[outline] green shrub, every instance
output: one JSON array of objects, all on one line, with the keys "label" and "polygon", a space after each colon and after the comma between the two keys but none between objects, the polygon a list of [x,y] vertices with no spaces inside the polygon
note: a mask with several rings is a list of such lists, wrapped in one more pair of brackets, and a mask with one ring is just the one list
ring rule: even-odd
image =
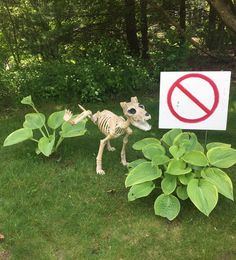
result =
[{"label": "green shrub", "polygon": [[[189,53],[187,43],[180,46],[176,43],[177,39],[174,32],[171,29],[163,39],[158,39],[158,49],[153,49],[150,53],[150,60],[144,61],[140,58],[127,55],[127,50],[121,41],[104,39],[95,44],[89,43],[86,49],[81,49],[81,46],[73,46],[72,50],[65,53],[61,58],[60,62],[55,60],[50,62],[40,62],[35,59],[26,59],[22,64],[17,67],[12,67],[8,70],[2,70],[1,73],[0,85],[3,90],[1,94],[4,98],[0,98],[0,106],[3,101],[16,96],[18,100],[30,94],[39,101],[43,101],[47,99],[59,101],[78,101],[83,102],[100,101],[104,101],[112,97],[131,95],[135,92],[142,91],[157,90],[157,85],[160,71],[186,69],[186,60]],[[174,35],[169,38],[168,34]]]},{"label": "green shrub", "polygon": [[166,218],[172,221],[179,214],[180,208],[180,204],[179,200],[185,200],[189,198],[199,211],[208,216],[215,207],[218,201],[218,192],[229,199],[233,200],[233,185],[228,175],[222,170],[233,166],[236,162],[236,150],[231,148],[231,145],[217,142],[206,145],[206,152],[203,147],[199,142],[195,134],[190,132],[183,132],[178,129],[173,129],[163,135],[161,140],[153,138],[146,138],[134,144],[133,147],[136,150],[141,150],[145,158],[134,161],[129,164],[130,171],[125,182],[126,187],[131,187],[128,194],[128,200],[132,201],[142,197],[146,197],[159,185],[163,193],[156,198],[154,205],[155,214]]},{"label": "green shrub", "polygon": [[16,88],[12,82],[13,81],[12,78],[13,75],[10,73],[5,73],[5,71],[4,70],[0,70],[0,107],[8,107],[12,106],[15,102],[17,93]]},{"label": "green shrub", "polygon": [[[46,121],[45,115],[39,112],[36,108],[30,96],[26,96],[28,97],[23,98],[21,102],[23,104],[31,106],[36,113],[29,113],[25,115],[25,120],[23,124],[23,128],[21,128],[8,135],[4,142],[3,146],[10,146],[24,141],[29,140],[36,142],[37,146],[35,152],[38,154],[42,154],[47,157],[56,152],[59,146],[65,138],[74,137],[84,135],[86,131],[85,127],[87,119],[85,119],[75,125],[71,125],[63,119],[65,111],[59,111],[52,113]],[[37,131],[41,133],[41,137],[37,140],[34,136],[34,132]],[[48,126],[50,129],[49,131]]]},{"label": "green shrub", "polygon": [[[135,92],[142,91],[157,90],[157,85],[160,71],[184,69],[185,67],[189,46],[185,45],[179,46],[174,37],[171,42],[167,37],[157,43],[158,49],[154,50],[150,53],[150,61],[144,61],[140,58],[127,55],[127,50],[121,41],[104,39],[95,44],[89,43],[86,49],[81,49],[81,46],[73,46],[72,50],[67,52],[61,57],[61,61],[41,62],[31,59],[25,60],[19,67],[12,67],[8,70],[2,70],[1,74],[0,85],[2,89],[11,90],[6,97],[13,97],[17,96],[18,100],[30,94],[39,101],[49,100],[90,102],[93,101],[104,101],[112,97],[131,95]],[[3,97],[2,100],[7,100]]]},{"label": "green shrub", "polygon": [[79,100],[83,102],[102,100],[107,99],[115,95],[124,95],[142,89],[147,89],[152,82],[147,69],[141,64],[141,62],[128,56],[122,57],[119,58],[114,65],[110,63],[104,58],[96,59],[96,57],[82,57],[77,63],[62,63],[58,62],[31,64],[26,65],[19,68],[14,68],[5,72],[7,80],[4,82],[5,86],[12,85],[16,90],[16,92],[19,96],[21,98],[30,94],[39,101],[47,99],[54,100]]}]

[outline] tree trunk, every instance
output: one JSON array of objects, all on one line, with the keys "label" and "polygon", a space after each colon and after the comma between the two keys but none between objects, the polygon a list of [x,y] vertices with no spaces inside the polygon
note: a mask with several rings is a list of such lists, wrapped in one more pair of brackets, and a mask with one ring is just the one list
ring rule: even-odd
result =
[{"label": "tree trunk", "polygon": [[143,59],[148,59],[149,55],[148,54],[148,32],[147,15],[147,0],[140,0],[141,14],[141,28],[142,46],[142,51],[141,49],[142,54],[141,54]]},{"label": "tree trunk", "polygon": [[208,0],[208,1],[215,9],[224,23],[225,23],[225,25],[235,33],[236,33],[236,11],[234,3],[229,0]]},{"label": "tree trunk", "polygon": [[225,30],[225,25],[221,19],[218,24],[217,32],[216,43],[217,49],[221,50],[224,47],[225,41],[224,41],[227,36]]},{"label": "tree trunk", "polygon": [[[180,0],[179,18],[179,23],[181,28],[185,33],[186,27],[186,0]],[[182,34],[180,41],[180,45],[184,44],[185,40],[184,34],[183,36]]]},{"label": "tree trunk", "polygon": [[139,56],[140,52],[139,51],[139,44],[137,34],[136,22],[135,17],[135,0],[125,0],[125,23],[127,40],[130,52],[133,55]]},{"label": "tree trunk", "polygon": [[216,12],[214,8],[213,8],[211,4],[210,5],[209,17],[208,24],[208,33],[206,41],[206,44],[209,50],[214,50],[215,48],[215,42],[216,26]]},{"label": "tree trunk", "polygon": [[[236,56],[236,34],[232,32],[230,33],[230,37],[233,47],[233,51],[235,58]],[[234,7],[236,11],[236,0],[234,0]]]},{"label": "tree trunk", "polygon": [[12,56],[17,67],[18,66],[20,65],[20,61],[18,56],[16,54],[14,50],[14,45],[11,40],[11,36],[8,35],[8,29],[4,28],[2,28],[2,32],[3,36],[4,37],[6,41]]},{"label": "tree trunk", "polygon": [[12,16],[11,12],[9,8],[8,3],[7,1],[4,1],[4,6],[7,12],[9,19],[10,22],[12,27],[12,36],[14,42],[12,44],[11,37],[11,36],[7,37],[7,33],[5,33],[6,40],[8,37],[8,42],[15,62],[17,66],[21,63],[21,59],[20,58],[18,42],[17,35],[17,31],[14,20]]}]

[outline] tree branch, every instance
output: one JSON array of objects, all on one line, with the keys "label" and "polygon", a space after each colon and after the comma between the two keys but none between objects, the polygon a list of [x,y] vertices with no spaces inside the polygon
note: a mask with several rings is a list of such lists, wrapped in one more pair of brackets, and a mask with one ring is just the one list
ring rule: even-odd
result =
[{"label": "tree branch", "polygon": [[236,33],[236,9],[233,2],[230,1],[232,0],[207,0],[215,9],[226,26],[230,29],[235,33]]}]

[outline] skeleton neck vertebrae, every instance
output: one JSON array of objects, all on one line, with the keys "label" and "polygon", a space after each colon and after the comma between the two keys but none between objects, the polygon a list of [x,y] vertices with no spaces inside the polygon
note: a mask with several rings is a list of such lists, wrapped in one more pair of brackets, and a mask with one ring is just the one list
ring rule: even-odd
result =
[{"label": "skeleton neck vertebrae", "polygon": [[151,129],[151,126],[146,121],[152,118],[146,111],[144,106],[141,104],[139,104],[137,97],[132,97],[130,102],[121,102],[120,104],[123,110],[126,119],[113,113],[113,112],[107,110],[99,111],[94,114],[89,110],[84,109],[80,104],[79,107],[84,111],[76,117],[77,118],[72,119],[72,113],[68,110],[65,111],[64,120],[72,124],[77,124],[82,120],[87,117],[91,119],[98,127],[101,132],[105,135],[105,138],[100,141],[99,149],[96,160],[97,160],[96,170],[97,174],[106,174],[102,168],[102,162],[103,152],[106,145],[109,151],[113,151],[116,149],[110,145],[110,139],[114,139],[122,135],[124,135],[122,148],[121,153],[121,163],[125,166],[127,165],[126,156],[126,146],[128,142],[128,137],[132,134],[132,130],[129,125],[132,125],[142,130],[147,131]]}]

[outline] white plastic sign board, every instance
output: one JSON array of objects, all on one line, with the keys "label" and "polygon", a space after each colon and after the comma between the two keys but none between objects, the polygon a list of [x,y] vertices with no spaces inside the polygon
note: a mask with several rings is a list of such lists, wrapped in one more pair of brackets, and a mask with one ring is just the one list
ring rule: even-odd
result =
[{"label": "white plastic sign board", "polygon": [[227,123],[228,105],[230,85],[231,72],[227,71],[217,71],[209,72],[203,71],[205,72],[161,72],[160,83],[159,121],[159,128],[201,129],[210,130],[226,130]]}]

